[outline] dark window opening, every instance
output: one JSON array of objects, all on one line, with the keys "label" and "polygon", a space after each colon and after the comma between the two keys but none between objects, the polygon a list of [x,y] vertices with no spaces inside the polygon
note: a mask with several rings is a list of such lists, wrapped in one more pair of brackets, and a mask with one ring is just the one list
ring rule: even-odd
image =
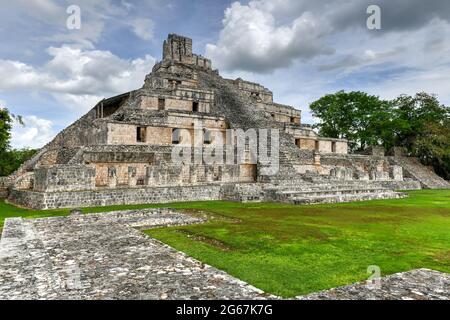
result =
[{"label": "dark window opening", "polygon": [[158,101],[158,110],[165,110],[165,99],[161,98],[159,98]]},{"label": "dark window opening", "polygon": [[114,97],[107,99],[102,100],[96,107],[96,118],[105,118],[110,116],[114,114],[127,100],[130,96],[130,93],[126,93],[119,96]]},{"label": "dark window opening", "polygon": [[331,147],[332,149],[332,153],[336,153],[336,142],[332,142],[332,146]]},{"label": "dark window opening", "polygon": [[195,102],[194,100],[192,110],[194,112],[199,112],[199,102]]},{"label": "dark window opening", "polygon": [[209,130],[204,129],[204,144],[211,144],[213,140],[212,132]]},{"label": "dark window opening", "polygon": [[181,138],[180,129],[173,129],[172,132],[172,144],[179,144],[181,142]]},{"label": "dark window opening", "polygon": [[318,151],[319,151],[319,141],[315,141],[315,150]]},{"label": "dark window opening", "polygon": [[290,120],[291,123],[295,123],[295,117],[291,117]]},{"label": "dark window opening", "polygon": [[144,127],[137,127],[137,142],[146,142],[146,128]]},{"label": "dark window opening", "polygon": [[301,139],[295,139],[295,145],[300,148],[301,144]]},{"label": "dark window opening", "polygon": [[145,184],[145,180],[143,179],[137,179],[136,184],[140,186],[143,186]]}]

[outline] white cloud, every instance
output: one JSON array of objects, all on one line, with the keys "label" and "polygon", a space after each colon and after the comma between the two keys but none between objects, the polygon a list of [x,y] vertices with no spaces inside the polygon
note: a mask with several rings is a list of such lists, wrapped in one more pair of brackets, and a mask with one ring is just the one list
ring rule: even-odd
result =
[{"label": "white cloud", "polygon": [[150,72],[156,60],[151,56],[130,60],[122,59],[108,51],[94,50],[85,50],[68,46],[48,48],[48,52],[52,58],[44,65],[38,68],[23,63],[18,61],[0,60],[0,74],[6,74],[11,76],[0,78],[0,90],[19,90],[40,91],[52,94],[56,98],[72,109],[77,109],[83,105],[82,111],[92,107],[94,103],[102,98],[136,89],[142,86],[146,74]]},{"label": "white cloud", "polygon": [[8,90],[13,89],[19,87],[33,87],[39,85],[39,83],[47,77],[47,75],[38,73],[35,68],[24,63],[18,61],[4,60],[0,60],[0,74],[9,76],[4,76],[0,77],[0,90]]},{"label": "white cloud", "polygon": [[330,32],[327,22],[310,12],[304,12],[290,23],[283,23],[276,19],[273,12],[275,8],[264,1],[255,0],[246,5],[242,5],[238,2],[233,3],[225,12],[225,17],[223,21],[224,26],[220,34],[217,44],[207,44],[206,49],[206,55],[211,58],[218,67],[228,70],[244,70],[260,72],[272,71],[277,68],[290,66],[297,59],[308,59],[321,55],[332,54],[333,50],[326,45],[321,39]]},{"label": "white cloud", "polygon": [[[10,35],[16,33],[18,28],[22,38],[31,40],[41,43],[59,45],[63,43],[87,49],[94,49],[105,33],[111,28],[117,29],[128,28],[144,41],[152,38],[154,27],[153,21],[145,17],[141,18],[133,11],[130,19],[130,10],[135,10],[135,5],[125,1],[119,2],[115,0],[79,0],[75,1],[71,0],[16,0],[14,1],[2,1],[2,9],[0,13],[0,33],[11,42]],[[81,21],[81,28],[76,30],[70,30],[65,26],[69,15],[66,10],[71,5],[76,5],[80,7]],[[159,3],[155,0],[144,2],[142,9],[146,12],[151,12],[151,8]]]},{"label": "white cloud", "polygon": [[[389,100],[403,93],[412,95],[421,91],[437,94],[442,103],[450,105],[450,94],[447,87],[450,82],[450,42],[446,41],[450,32],[449,19],[435,17],[444,14],[442,10],[431,9],[424,5],[420,11],[432,11],[438,14],[426,14],[427,20],[411,24],[406,21],[396,21],[395,17],[407,18],[399,8],[409,8],[405,1],[397,5],[385,2],[384,11],[396,7],[386,20],[381,31],[368,31],[365,26],[366,12],[364,7],[367,3],[357,0],[349,1],[261,0],[253,0],[246,6],[235,3],[226,10],[223,28],[216,44],[207,46],[206,50],[216,66],[227,69],[221,73],[230,78],[242,77],[251,81],[259,82],[274,91],[274,97],[277,102],[289,104],[303,110],[304,122],[315,122],[307,105],[324,95],[341,90],[362,90]],[[306,12],[312,12],[316,22],[329,21],[330,25],[323,26],[317,30],[319,36],[315,37],[313,31],[310,42],[314,42],[319,45],[324,44],[334,50],[334,54],[316,54],[314,58],[307,61],[293,49],[295,45],[285,46],[279,43],[278,30],[293,30],[294,22]],[[287,58],[280,61],[281,52],[287,54]]]},{"label": "white cloud", "polygon": [[53,129],[53,125],[52,121],[44,119],[39,118],[33,115],[29,116],[25,116],[23,119],[25,125],[23,127],[20,123],[15,122],[13,126],[11,144],[15,148],[40,148],[53,139],[56,134]]},{"label": "white cloud", "polygon": [[144,40],[150,40],[153,38],[154,34],[154,29],[155,25],[153,21],[150,19],[143,18],[139,18],[137,19],[131,20],[130,25],[135,35]]}]

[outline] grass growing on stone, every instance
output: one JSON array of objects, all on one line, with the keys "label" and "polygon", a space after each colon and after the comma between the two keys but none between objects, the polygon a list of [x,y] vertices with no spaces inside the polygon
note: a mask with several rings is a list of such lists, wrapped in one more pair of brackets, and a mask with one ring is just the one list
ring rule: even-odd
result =
[{"label": "grass growing on stone", "polygon": [[[158,207],[166,207],[207,212],[211,220],[204,224],[198,225],[147,230],[146,233],[202,261],[225,271],[265,291],[286,297],[299,295],[367,279],[367,268],[370,264],[379,266],[383,275],[419,268],[429,268],[450,273],[450,190],[422,190],[409,192],[410,197],[405,199],[368,201],[340,204],[305,206],[296,206],[285,204],[263,203],[246,204],[227,202],[201,202],[115,206],[82,209],[86,213]],[[30,218],[67,215],[69,210],[36,211],[17,208],[0,200],[0,229],[5,218],[18,216]]]}]

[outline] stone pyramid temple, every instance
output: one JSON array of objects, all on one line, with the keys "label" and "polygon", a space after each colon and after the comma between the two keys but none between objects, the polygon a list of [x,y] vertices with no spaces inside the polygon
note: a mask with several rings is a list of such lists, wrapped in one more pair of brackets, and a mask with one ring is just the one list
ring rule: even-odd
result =
[{"label": "stone pyramid temple", "polygon": [[415,159],[403,156],[401,148],[393,150],[387,155],[383,149],[375,147],[363,154],[348,154],[347,140],[319,137],[310,125],[302,124],[300,111],[291,106],[275,103],[271,91],[262,85],[239,79],[225,79],[213,68],[210,60],[192,52],[192,40],[172,33],[163,44],[163,57],[146,78],[142,88],[100,101],[85,115],[61,132],[0,186],[0,192],[6,195],[9,202],[25,207],[39,209],[202,200],[271,201],[297,204],[324,203],[402,197],[406,195],[395,190],[430,188],[450,188],[449,184]]}]

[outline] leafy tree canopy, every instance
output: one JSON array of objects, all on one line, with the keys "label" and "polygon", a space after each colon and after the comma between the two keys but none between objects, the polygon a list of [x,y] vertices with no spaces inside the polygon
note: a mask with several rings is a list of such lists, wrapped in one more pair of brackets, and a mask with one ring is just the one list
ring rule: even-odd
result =
[{"label": "leafy tree canopy", "polygon": [[19,168],[21,164],[30,158],[35,154],[36,150],[28,149],[23,149],[19,150],[10,148],[11,131],[13,124],[14,120],[15,120],[23,125],[22,117],[11,114],[8,109],[0,107],[0,176],[7,176],[9,175]]},{"label": "leafy tree canopy", "polygon": [[440,103],[435,95],[431,95],[424,92],[419,93],[414,96],[402,95],[391,101],[383,100],[378,97],[360,91],[354,92],[340,91],[336,93],[324,96],[310,105],[313,115],[320,120],[317,126],[321,135],[337,138],[344,138],[349,140],[349,146],[352,151],[363,150],[372,145],[381,145],[388,149],[395,146],[405,147],[409,154],[417,157],[426,165],[433,165],[436,171],[444,177],[450,179],[450,133],[450,108]]}]

